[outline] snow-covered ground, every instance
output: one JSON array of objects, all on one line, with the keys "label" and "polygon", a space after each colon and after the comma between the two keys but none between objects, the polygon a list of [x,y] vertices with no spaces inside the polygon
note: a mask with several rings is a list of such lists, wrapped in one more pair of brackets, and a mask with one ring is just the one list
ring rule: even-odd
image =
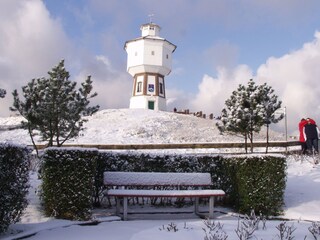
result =
[{"label": "snow-covered ground", "polygon": [[[31,186],[29,196],[30,203],[21,221],[11,226],[8,232],[4,235],[0,235],[0,239],[14,239],[30,235],[29,239],[33,240],[38,239],[84,239],[141,240],[150,239],[155,240],[166,239],[185,240],[204,239],[204,221],[189,213],[171,214],[139,214],[129,215],[130,220],[125,222],[114,216],[107,216],[112,209],[106,209],[95,212],[96,220],[102,222],[96,225],[81,225],[77,222],[48,218],[43,216],[37,192],[40,182],[36,173],[30,172]],[[73,142],[86,143],[114,143],[187,142],[228,142],[237,141],[230,136],[225,138],[219,135],[214,125],[214,121],[170,113],[161,113],[139,110],[119,109],[121,110],[109,110],[101,111],[91,118],[87,124],[87,128],[79,138]],[[314,164],[313,157],[288,156],[288,175],[285,199],[284,213],[280,218],[292,220],[286,222],[286,226],[297,229],[292,233],[296,239],[315,239],[308,229],[311,225],[311,221],[320,221],[320,167]],[[217,208],[215,223],[220,222],[229,239],[239,239],[235,231],[238,225],[238,217],[228,209]],[[269,220],[266,224],[266,229],[262,229],[262,222],[259,229],[255,231],[253,239],[265,240],[280,239],[277,227],[283,220]],[[29,144],[28,136],[22,130],[0,131],[1,141],[6,140]],[[7,119],[0,119],[0,126],[16,125],[18,121]],[[281,134],[272,133],[272,140],[283,140]],[[152,209],[152,211],[161,211],[161,209]],[[166,211],[172,211],[169,207]],[[173,229],[179,230],[174,233]]]},{"label": "snow-covered ground", "polygon": [[[68,143],[95,144],[123,144],[164,143],[184,143],[219,142],[243,142],[243,139],[238,137],[221,135],[215,125],[217,121],[207,119],[199,118],[192,115],[186,115],[169,112],[156,111],[139,109],[109,109],[100,111],[88,118],[88,122],[84,124],[85,128],[78,138],[68,141]],[[6,129],[13,126],[17,126],[24,119],[21,117],[10,117],[8,118],[0,118],[0,141],[13,141],[26,144],[31,144],[30,138],[26,130],[19,129],[8,131],[1,131],[1,129]],[[279,133],[270,131],[270,138],[274,141],[284,141],[285,137],[284,133]],[[265,141],[266,135],[266,131],[262,130],[260,134],[256,136],[255,141]]]}]

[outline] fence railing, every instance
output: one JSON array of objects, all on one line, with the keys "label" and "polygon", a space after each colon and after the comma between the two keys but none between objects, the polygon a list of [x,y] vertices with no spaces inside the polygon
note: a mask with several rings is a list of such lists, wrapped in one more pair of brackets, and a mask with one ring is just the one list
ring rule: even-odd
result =
[{"label": "fence railing", "polygon": [[[103,150],[131,150],[154,149],[208,149],[210,148],[215,149],[241,148],[245,148],[245,142],[235,142],[233,143],[177,143],[145,144],[64,144],[63,147],[72,147],[91,148],[95,148]],[[269,142],[268,147],[273,147],[286,148],[296,146],[300,146],[300,141],[278,141],[276,142]],[[267,147],[267,143],[265,142],[254,142],[253,145],[254,148]],[[36,145],[38,149],[44,149],[47,145]],[[247,147],[250,147],[250,144],[247,144]]]}]

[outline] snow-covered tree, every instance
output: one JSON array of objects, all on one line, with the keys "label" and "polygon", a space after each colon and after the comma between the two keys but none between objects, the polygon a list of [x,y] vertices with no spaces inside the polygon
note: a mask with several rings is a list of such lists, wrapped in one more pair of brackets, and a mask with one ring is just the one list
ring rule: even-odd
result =
[{"label": "snow-covered tree", "polygon": [[267,142],[266,153],[268,152],[269,136],[269,127],[271,123],[277,123],[284,118],[284,114],[276,114],[277,109],[278,110],[282,108],[281,107],[282,102],[278,100],[278,96],[274,94],[274,89],[270,86],[267,85],[267,83],[263,83],[265,84],[259,86],[260,97],[259,101],[263,108],[264,109],[262,119],[263,117],[263,121],[266,126],[267,130]]},{"label": "snow-covered tree", "polygon": [[247,153],[247,144],[249,138],[251,151],[252,153],[253,149],[253,136],[254,132],[259,132],[263,124],[263,115],[264,111],[263,106],[259,101],[260,97],[260,89],[251,78],[246,87],[240,83],[237,90],[233,92],[229,99],[225,101],[226,108],[223,109],[221,115],[220,122],[217,123],[217,126],[221,133],[225,132],[243,137],[244,137],[245,141],[245,149]]},{"label": "snow-covered tree", "polygon": [[6,90],[5,89],[1,89],[0,87],[0,98],[4,98],[6,94]]},{"label": "snow-covered tree", "polygon": [[89,107],[89,100],[97,95],[97,93],[90,94],[92,90],[92,81],[89,75],[78,90],[76,88],[77,83],[69,80],[69,72],[65,69],[63,59],[58,65],[48,72],[50,78],[44,78],[32,79],[27,86],[23,86],[22,89],[24,100],[21,100],[16,89],[13,93],[14,101],[11,111],[18,111],[27,121],[23,121],[23,126],[28,130],[32,141],[35,147],[34,135],[40,134],[42,140],[47,142],[47,146],[62,146],[64,142],[73,137],[77,137],[86,120],[82,117],[90,115],[98,111],[99,106]]}]

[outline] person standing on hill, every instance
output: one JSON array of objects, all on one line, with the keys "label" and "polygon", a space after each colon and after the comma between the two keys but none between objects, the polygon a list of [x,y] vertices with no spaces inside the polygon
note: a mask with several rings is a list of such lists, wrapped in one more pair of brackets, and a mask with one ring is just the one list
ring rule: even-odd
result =
[{"label": "person standing on hill", "polygon": [[306,123],[303,129],[305,140],[306,138],[307,150],[308,154],[312,154],[314,150],[315,155],[319,153],[318,141],[320,134],[319,130],[314,120],[309,118],[307,118],[307,125]]},{"label": "person standing on hill", "polygon": [[307,124],[307,120],[304,118],[303,117],[299,123],[298,128],[299,126],[299,141],[301,145],[301,152],[302,154],[306,154],[307,150],[307,146],[306,141],[303,130],[304,130],[304,126]]}]

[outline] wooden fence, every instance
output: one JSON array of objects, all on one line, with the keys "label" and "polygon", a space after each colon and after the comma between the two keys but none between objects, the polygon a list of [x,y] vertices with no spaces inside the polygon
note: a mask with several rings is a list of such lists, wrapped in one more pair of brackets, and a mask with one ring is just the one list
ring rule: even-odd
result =
[{"label": "wooden fence", "polygon": [[[245,148],[245,142],[237,142],[235,143],[180,143],[146,144],[64,144],[63,147],[72,147],[91,148],[95,148],[103,150],[132,150],[153,149],[161,149],[159,150],[166,149],[224,149],[241,148]],[[299,141],[279,141],[275,142],[269,142],[268,144],[268,148],[275,147],[287,149],[289,147],[301,146],[300,145]],[[266,142],[254,142],[253,145],[254,148],[266,148],[267,144]],[[37,149],[44,149],[47,145],[37,145]],[[250,144],[246,145],[250,148]]]}]

